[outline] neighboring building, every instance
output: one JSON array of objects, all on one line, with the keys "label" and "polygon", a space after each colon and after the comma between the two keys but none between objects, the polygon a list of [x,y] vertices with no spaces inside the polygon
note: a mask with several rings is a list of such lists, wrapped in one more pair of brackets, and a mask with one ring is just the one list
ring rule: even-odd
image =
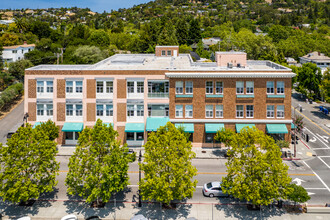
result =
[{"label": "neighboring building", "polygon": [[286,62],[287,60],[288,65],[293,65],[294,66],[301,67],[301,64],[297,62],[294,58],[290,57],[285,57]]},{"label": "neighboring building", "polygon": [[14,23],[14,20],[10,19],[12,20],[0,20],[0,24],[3,24],[8,26],[9,24]]},{"label": "neighboring building", "polygon": [[35,48],[35,44],[28,44],[24,43],[23,45],[8,46],[4,46],[3,49],[2,59],[4,63],[8,63],[15,62],[19,60],[24,59],[24,54],[29,52]]},{"label": "neighboring building", "polygon": [[239,131],[246,126],[254,126],[277,139],[290,140],[291,116],[291,78],[295,76],[290,69],[269,61],[251,61],[246,59],[246,53],[240,52],[216,52],[216,62],[210,63],[197,63],[193,61],[189,54],[178,54],[179,46],[156,46],[156,54],[117,54],[93,65],[40,65],[27,69],[25,73],[25,99],[24,109],[29,115],[28,122],[34,125],[50,119],[60,126],[60,135],[57,141],[61,144],[76,144],[80,131],[86,126],[91,128],[99,117],[105,123],[112,124],[119,134],[119,138],[130,146],[141,146],[146,142],[148,133],[170,121],[177,126],[184,125],[186,132],[191,133],[191,141],[195,147],[209,147],[218,145],[213,140],[216,131],[224,127]]},{"label": "neighboring building", "polygon": [[322,53],[318,52],[315,51],[315,52],[310,53],[302,57],[298,57],[300,58],[300,63],[302,64],[310,62],[316,64],[317,66],[317,67],[321,68],[322,72],[323,73],[326,69],[326,68],[330,67],[330,57],[326,56]]}]

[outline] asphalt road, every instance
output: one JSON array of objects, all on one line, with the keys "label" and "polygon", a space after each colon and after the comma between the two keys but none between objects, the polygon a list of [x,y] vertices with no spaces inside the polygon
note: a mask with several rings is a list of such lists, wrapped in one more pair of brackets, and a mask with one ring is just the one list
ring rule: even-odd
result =
[{"label": "asphalt road", "polygon": [[[304,123],[304,133],[309,134],[309,142],[307,143],[305,142],[307,148],[313,149],[317,156],[313,158],[302,163],[304,166],[311,169],[311,170],[319,182],[317,185],[315,183],[308,192],[316,194],[311,194],[312,198],[317,200],[327,202],[325,203],[330,203],[330,130],[327,126],[330,122],[330,117],[325,115],[320,111],[319,112],[318,104],[307,104],[304,99],[300,99],[300,95],[294,93],[292,97],[292,106],[295,107],[300,104],[304,110],[302,112],[296,111],[295,115],[299,115],[304,117],[303,121]],[[305,177],[301,177],[302,181],[304,181],[301,185],[306,188],[309,183]],[[293,107],[292,110],[293,113]]]},{"label": "asphalt road", "polygon": [[21,103],[7,115],[6,116],[6,117],[1,120],[0,121],[0,142],[4,144],[6,144],[7,140],[6,136],[7,136],[8,131],[18,123],[21,122],[23,122],[24,108],[24,102]]}]

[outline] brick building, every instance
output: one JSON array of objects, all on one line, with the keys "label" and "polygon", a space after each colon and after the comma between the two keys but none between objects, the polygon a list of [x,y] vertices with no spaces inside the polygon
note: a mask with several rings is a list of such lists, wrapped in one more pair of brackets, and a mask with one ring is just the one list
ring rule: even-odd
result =
[{"label": "brick building", "polygon": [[216,146],[213,140],[214,133],[222,127],[234,129],[238,133],[244,126],[254,126],[277,139],[289,140],[291,124],[291,79],[295,74],[289,69],[269,61],[251,61],[246,59],[246,53],[240,52],[216,52],[216,62],[210,63],[194,63],[189,54],[179,54],[178,46],[156,46],[156,54],[117,54],[93,65],[40,65],[27,69],[25,75],[25,112],[29,113],[28,123],[36,125],[43,121],[50,119],[60,126],[60,136],[57,142],[61,144],[72,145],[76,144],[79,133],[85,126],[91,127],[99,117],[105,123],[112,124],[119,133],[119,138],[130,146],[141,146],[146,141],[148,132],[155,131],[169,120],[177,126],[183,125],[186,132],[191,133],[192,146]]}]

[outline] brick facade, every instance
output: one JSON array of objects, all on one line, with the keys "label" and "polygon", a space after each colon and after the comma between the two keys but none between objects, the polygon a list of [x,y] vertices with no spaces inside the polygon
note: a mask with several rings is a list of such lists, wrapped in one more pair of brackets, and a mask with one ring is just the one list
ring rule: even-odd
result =
[{"label": "brick facade", "polygon": [[118,87],[117,93],[117,97],[120,98],[126,98],[126,80],[124,79],[121,79],[117,80],[117,89]]},{"label": "brick facade", "polygon": [[96,80],[94,79],[87,79],[87,98],[96,98]]},{"label": "brick facade", "polygon": [[65,85],[66,87],[65,83],[65,79],[58,79],[57,82],[57,98],[65,98]]},{"label": "brick facade", "polygon": [[57,121],[65,121],[66,113],[65,115],[66,104],[64,103],[57,103]]},{"label": "brick facade", "polygon": [[36,98],[36,80],[34,79],[29,79],[28,82],[28,98]]},{"label": "brick facade", "polygon": [[120,122],[126,122],[126,103],[118,103],[117,106],[117,121]]},{"label": "brick facade", "polygon": [[36,103],[34,102],[29,102],[28,105],[28,115],[29,113],[28,121],[35,121],[36,119]]},{"label": "brick facade", "polygon": [[88,111],[87,117],[87,121],[96,121],[96,103],[87,103],[87,113]]}]

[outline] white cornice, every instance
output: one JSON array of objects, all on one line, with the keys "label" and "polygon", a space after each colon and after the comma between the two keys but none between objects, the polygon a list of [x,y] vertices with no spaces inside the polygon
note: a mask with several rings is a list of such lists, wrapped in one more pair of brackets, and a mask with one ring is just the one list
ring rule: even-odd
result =
[{"label": "white cornice", "polygon": [[166,72],[165,75],[170,78],[291,78],[295,76],[296,76],[296,74],[291,72],[188,72],[190,73],[184,72]]},{"label": "white cornice", "polygon": [[176,123],[246,123],[244,124],[253,123],[260,123],[267,124],[265,123],[274,124],[285,124],[292,123],[292,120],[279,120],[275,119],[271,120],[259,119],[170,119],[171,122]]}]

